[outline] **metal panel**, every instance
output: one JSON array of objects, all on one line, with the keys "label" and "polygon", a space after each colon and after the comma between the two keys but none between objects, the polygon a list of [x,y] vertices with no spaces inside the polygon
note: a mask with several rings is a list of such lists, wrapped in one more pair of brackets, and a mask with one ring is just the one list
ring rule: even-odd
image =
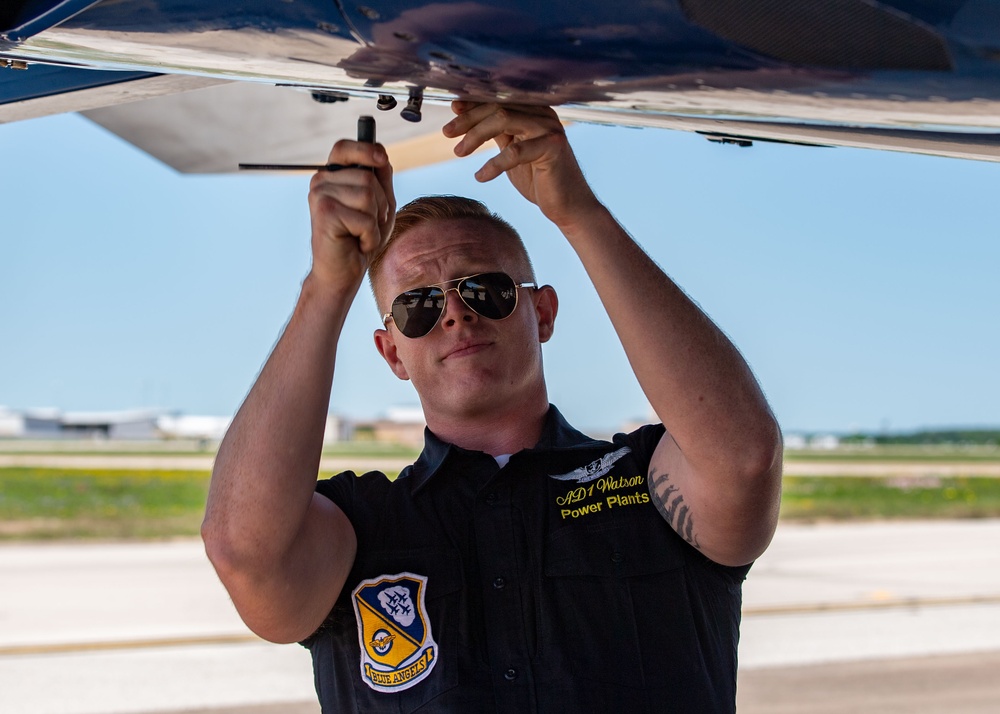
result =
[{"label": "metal panel", "polygon": [[[224,173],[236,171],[238,163],[323,163],[336,139],[356,137],[357,116],[376,113],[374,99],[356,98],[331,105],[314,102],[308,91],[246,83],[231,83],[224,85],[128,105],[84,112],[85,116],[179,171],[187,173]],[[444,139],[439,130],[453,115],[447,106],[424,106],[424,120],[419,125],[404,121],[397,112],[377,113],[377,140],[387,146],[394,167],[399,170],[452,157],[451,148],[457,141]]]},{"label": "metal panel", "polygon": [[143,100],[153,97],[219,84],[220,80],[179,75],[159,75],[142,72],[113,72],[48,66],[31,64],[27,70],[0,69],[0,123],[4,123]]},{"label": "metal panel", "polygon": [[98,3],[102,0],[26,0],[19,3],[12,3],[3,8],[0,15],[0,38],[11,43],[18,43],[60,23]]},{"label": "metal panel", "polygon": [[96,88],[117,83],[158,76],[148,72],[116,72],[37,64],[33,64],[22,70],[12,69],[0,70],[0,106],[16,102],[22,102],[63,93]]},{"label": "metal panel", "polygon": [[680,0],[682,9],[692,21],[720,36],[767,56],[796,65],[848,70],[951,70],[952,64],[944,40],[933,30],[898,13],[861,0],[826,0],[822,2],[803,2],[799,0]]}]

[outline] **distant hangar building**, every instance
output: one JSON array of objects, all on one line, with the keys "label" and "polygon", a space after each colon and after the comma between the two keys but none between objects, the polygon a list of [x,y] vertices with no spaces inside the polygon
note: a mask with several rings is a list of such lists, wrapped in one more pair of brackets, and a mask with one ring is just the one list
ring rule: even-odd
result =
[{"label": "distant hangar building", "polygon": [[134,410],[107,412],[63,412],[57,409],[33,409],[23,413],[23,436],[29,438],[73,438],[149,440],[159,438],[157,422],[162,414],[159,410]]}]

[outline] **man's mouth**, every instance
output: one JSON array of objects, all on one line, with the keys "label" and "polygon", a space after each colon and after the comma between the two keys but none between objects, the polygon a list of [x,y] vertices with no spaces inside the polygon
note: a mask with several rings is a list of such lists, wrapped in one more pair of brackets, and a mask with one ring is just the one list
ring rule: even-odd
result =
[{"label": "man's mouth", "polygon": [[444,360],[473,355],[491,346],[491,342],[484,340],[467,340],[458,343],[445,355]]}]

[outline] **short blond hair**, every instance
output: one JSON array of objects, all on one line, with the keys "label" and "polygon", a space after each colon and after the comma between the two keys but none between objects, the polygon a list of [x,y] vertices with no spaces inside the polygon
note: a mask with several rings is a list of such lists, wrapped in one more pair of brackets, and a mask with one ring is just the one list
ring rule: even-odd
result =
[{"label": "short blond hair", "polygon": [[418,198],[408,203],[397,211],[393,229],[387,241],[372,259],[367,270],[371,288],[377,303],[379,298],[378,288],[381,278],[382,264],[385,256],[400,236],[418,226],[431,221],[456,220],[479,220],[494,226],[511,239],[510,244],[516,256],[523,261],[529,273],[530,280],[535,281],[534,271],[531,261],[520,235],[512,225],[496,213],[491,211],[481,202],[474,199],[452,195],[432,195]]}]

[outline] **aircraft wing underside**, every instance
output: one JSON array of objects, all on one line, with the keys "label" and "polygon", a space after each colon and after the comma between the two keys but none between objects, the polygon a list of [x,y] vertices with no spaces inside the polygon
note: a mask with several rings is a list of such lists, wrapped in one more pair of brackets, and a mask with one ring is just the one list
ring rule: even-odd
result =
[{"label": "aircraft wing underside", "polygon": [[232,171],[238,161],[321,162],[334,136],[350,136],[356,115],[374,113],[376,98],[410,108],[409,119],[428,115],[422,125],[404,121],[397,110],[380,120],[380,140],[405,149],[405,164],[414,165],[443,158],[447,150],[436,136],[452,97],[558,105],[563,119],[698,131],[715,140],[744,144],[752,140],[888,149],[997,161],[1000,151],[1000,4],[987,0],[669,0],[647,3],[608,3],[595,0],[498,0],[468,1],[378,0],[364,5],[317,0],[237,2],[172,0],[9,0],[0,11],[0,123],[76,110],[184,172]]}]

